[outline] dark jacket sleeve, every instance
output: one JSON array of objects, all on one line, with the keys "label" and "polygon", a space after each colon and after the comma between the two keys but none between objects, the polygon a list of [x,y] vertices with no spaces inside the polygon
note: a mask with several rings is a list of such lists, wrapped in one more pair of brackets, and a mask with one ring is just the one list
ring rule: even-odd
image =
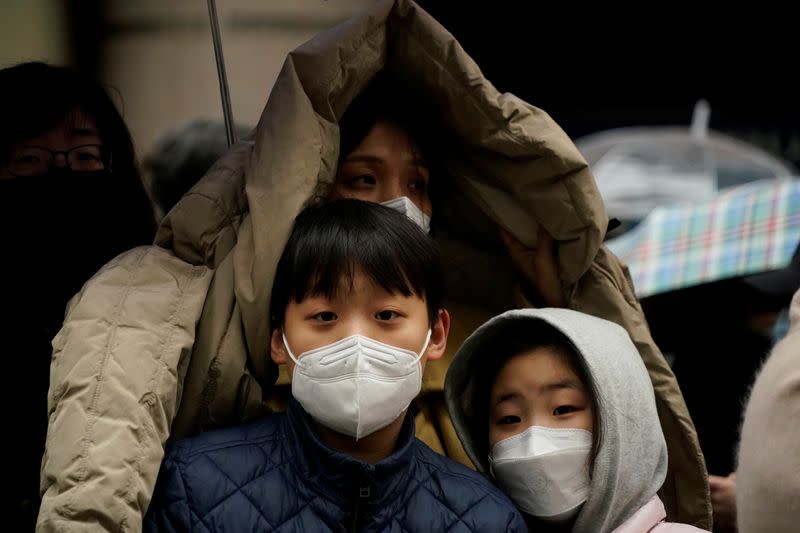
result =
[{"label": "dark jacket sleeve", "polygon": [[528,528],[522,517],[519,513],[514,513],[510,518],[509,522],[505,530],[510,533],[528,533]]},{"label": "dark jacket sleeve", "polygon": [[[192,516],[180,459],[170,454],[162,465],[156,485],[156,489],[144,520],[143,531],[147,533],[172,533],[192,531]],[[202,527],[194,530],[202,531]]]}]

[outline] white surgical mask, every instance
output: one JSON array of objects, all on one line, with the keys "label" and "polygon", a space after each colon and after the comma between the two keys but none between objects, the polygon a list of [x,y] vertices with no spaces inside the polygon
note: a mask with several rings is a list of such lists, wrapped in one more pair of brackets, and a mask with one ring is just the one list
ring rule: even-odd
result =
[{"label": "white surgical mask", "polygon": [[420,391],[422,380],[421,358],[427,348],[431,334],[430,328],[422,349],[419,353],[385,344],[361,335],[354,335],[316,349],[301,353],[299,357],[294,357],[284,333],[283,341],[289,355],[296,364],[292,380],[292,394],[307,412],[322,425],[343,434],[359,439],[387,426],[401,415]]},{"label": "white surgical mask", "polygon": [[493,448],[489,457],[491,471],[499,485],[521,510],[530,515],[552,522],[563,523],[576,516],[588,496],[590,483],[588,463],[592,446],[592,432],[580,429],[561,429],[531,426],[526,431],[497,443]]},{"label": "white surgical mask", "polygon": [[430,217],[421,210],[412,200],[405,196],[401,196],[380,204],[404,214],[420,227],[428,234],[430,231]]}]

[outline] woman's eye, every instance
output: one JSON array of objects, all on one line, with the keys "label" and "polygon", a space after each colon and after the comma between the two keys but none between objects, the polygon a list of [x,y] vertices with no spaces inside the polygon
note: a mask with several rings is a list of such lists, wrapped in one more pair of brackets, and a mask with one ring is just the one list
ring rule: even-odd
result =
[{"label": "woman's eye", "polygon": [[521,417],[514,415],[509,415],[501,417],[497,420],[497,424],[506,425],[515,424],[521,422]]},{"label": "woman's eye", "polygon": [[16,158],[16,163],[27,164],[34,164],[39,162],[39,157],[38,157],[34,155],[27,154],[29,155],[24,155]]},{"label": "woman's eye", "polygon": [[349,185],[355,187],[360,187],[373,186],[377,184],[377,180],[375,176],[370,174],[364,174],[356,176],[349,179],[348,182]]},{"label": "woman's eye", "polygon": [[409,182],[409,189],[418,192],[423,192],[427,190],[427,181],[423,177],[419,177]]},{"label": "woman's eye", "polygon": [[568,414],[578,410],[574,406],[566,405],[556,407],[553,411],[553,416],[560,416]]},{"label": "woman's eye", "polygon": [[336,314],[332,312],[328,311],[324,311],[316,314],[313,317],[314,320],[322,322],[330,322],[335,320],[338,318]]},{"label": "woman's eye", "polygon": [[388,321],[393,319],[399,317],[399,315],[396,311],[388,310],[384,310],[379,312],[375,315],[376,319],[383,321]]}]

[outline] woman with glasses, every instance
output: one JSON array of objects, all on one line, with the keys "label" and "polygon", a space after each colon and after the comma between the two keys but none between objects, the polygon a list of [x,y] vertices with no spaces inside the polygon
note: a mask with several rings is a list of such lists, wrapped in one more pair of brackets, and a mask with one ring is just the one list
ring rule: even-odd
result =
[{"label": "woman with glasses", "polygon": [[103,87],[94,80],[68,68],[50,66],[42,63],[26,63],[0,70],[0,255],[0,293],[2,297],[0,348],[6,366],[9,413],[5,426],[13,429],[18,437],[7,441],[13,446],[10,481],[13,497],[12,530],[33,530],[38,504],[39,470],[47,424],[47,391],[53,339],[61,327],[67,302],[101,266],[126,249],[152,242],[155,229],[153,211],[136,166],[132,141],[127,127]]}]

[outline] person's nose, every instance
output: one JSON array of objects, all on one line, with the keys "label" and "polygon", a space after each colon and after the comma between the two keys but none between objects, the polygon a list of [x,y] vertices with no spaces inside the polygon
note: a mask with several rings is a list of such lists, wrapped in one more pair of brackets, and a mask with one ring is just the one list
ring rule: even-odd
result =
[{"label": "person's nose", "polygon": [[380,339],[383,334],[383,330],[380,325],[375,319],[374,315],[366,313],[361,313],[356,317],[352,317],[348,322],[346,335],[349,336],[358,335],[372,339]]},{"label": "person's nose", "polygon": [[53,157],[51,165],[55,167],[61,169],[66,168],[68,165],[66,154],[62,153],[56,153]]},{"label": "person's nose", "polygon": [[384,185],[381,201],[384,202],[403,196],[408,196],[403,186],[402,177],[401,173],[398,171],[396,172],[392,172],[385,180],[385,187]]},{"label": "person's nose", "polygon": [[531,412],[528,416],[528,420],[531,426],[546,427],[552,427],[552,419],[543,412]]}]

